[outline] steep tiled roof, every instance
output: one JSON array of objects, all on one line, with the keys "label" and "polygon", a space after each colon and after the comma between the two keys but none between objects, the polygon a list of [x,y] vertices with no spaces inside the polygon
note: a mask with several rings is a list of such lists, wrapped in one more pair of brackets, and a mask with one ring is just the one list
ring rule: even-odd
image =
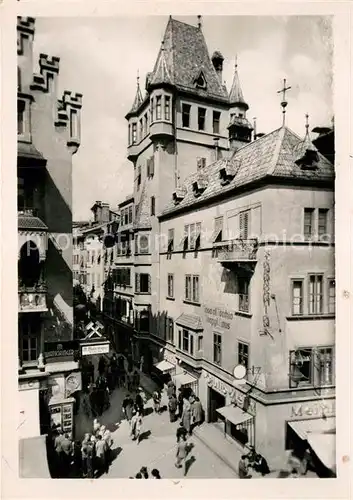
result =
[{"label": "steep tiled roof", "polygon": [[175,323],[195,331],[199,331],[203,330],[203,327],[201,317],[197,315],[193,314],[187,314],[183,313],[176,319]]},{"label": "steep tiled roof", "polygon": [[150,213],[150,201],[147,193],[146,186],[146,181],[142,188],[141,196],[136,206],[137,211],[133,225],[134,229],[147,229],[151,228]]},{"label": "steep tiled roof", "polygon": [[[295,163],[298,146],[304,142],[293,132],[284,126],[240,148],[230,159],[222,159],[203,168],[208,178],[208,185],[202,194],[196,198],[193,189],[193,185],[199,174],[196,172],[187,178],[184,185],[186,196],[176,205],[171,196],[171,200],[162,212],[163,215],[191,206],[202,201],[210,199],[239,187],[247,185],[265,178],[279,178],[298,179],[303,181],[314,180],[318,183],[334,181],[334,167],[325,157],[320,154],[316,170],[304,170]],[[219,172],[221,168],[229,167],[233,167],[234,176],[227,185],[222,185]]]},{"label": "steep tiled roof", "polygon": [[248,110],[248,106],[244,99],[243,93],[241,87],[239,78],[238,73],[237,66],[236,64],[235,68],[232,85],[229,97],[230,104],[240,104]]},{"label": "steep tiled roof", "polygon": [[137,86],[135,98],[133,103],[132,107],[129,112],[128,115],[133,114],[137,111],[143,101],[142,93],[141,92],[139,83],[137,83]]},{"label": "steep tiled roof", "polygon": [[30,214],[29,214],[22,213],[18,214],[18,229],[21,230],[35,230],[46,231],[49,229],[46,225],[41,219]]},{"label": "steep tiled roof", "polygon": [[[228,101],[228,96],[226,91],[219,79],[210,58],[206,43],[201,29],[197,27],[170,18],[166,28],[162,46],[158,55],[157,60],[152,75],[149,76],[149,83],[171,83],[179,89],[191,92],[204,97],[208,96]],[[206,89],[196,88],[194,82],[200,73],[201,70],[206,80]]]}]

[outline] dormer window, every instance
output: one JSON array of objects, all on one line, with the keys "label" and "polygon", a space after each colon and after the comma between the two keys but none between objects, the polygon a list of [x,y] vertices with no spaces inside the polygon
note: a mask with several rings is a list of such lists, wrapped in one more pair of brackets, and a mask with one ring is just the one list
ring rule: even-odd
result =
[{"label": "dormer window", "polygon": [[206,80],[202,71],[201,71],[197,77],[194,81],[196,88],[205,89],[207,88],[207,85]]},{"label": "dormer window", "polygon": [[203,169],[206,165],[206,158],[202,157],[198,158],[197,159],[197,169],[198,171]]},{"label": "dormer window", "polygon": [[221,185],[226,185],[230,183],[232,181],[236,174],[236,172],[239,167],[238,161],[236,165],[233,165],[228,162],[219,170],[220,181],[221,179]]},{"label": "dormer window", "polygon": [[181,202],[184,198],[186,193],[183,189],[177,188],[173,193],[173,200],[175,204],[177,204]]},{"label": "dormer window", "polygon": [[193,191],[195,196],[197,197],[201,195],[205,190],[207,187],[207,180],[204,176],[200,177],[193,182]]}]

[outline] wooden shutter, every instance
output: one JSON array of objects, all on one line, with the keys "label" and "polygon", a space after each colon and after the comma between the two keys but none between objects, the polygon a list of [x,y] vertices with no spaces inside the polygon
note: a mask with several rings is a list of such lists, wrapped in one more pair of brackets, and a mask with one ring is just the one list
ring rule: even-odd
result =
[{"label": "wooden shutter", "polygon": [[150,174],[148,175],[153,176],[154,174],[154,157],[153,155],[150,159]]},{"label": "wooden shutter", "polygon": [[151,293],[151,276],[152,275],[148,274],[148,293]]},{"label": "wooden shutter", "polygon": [[141,274],[137,273],[135,275],[135,290],[138,294],[140,290],[140,275]]}]

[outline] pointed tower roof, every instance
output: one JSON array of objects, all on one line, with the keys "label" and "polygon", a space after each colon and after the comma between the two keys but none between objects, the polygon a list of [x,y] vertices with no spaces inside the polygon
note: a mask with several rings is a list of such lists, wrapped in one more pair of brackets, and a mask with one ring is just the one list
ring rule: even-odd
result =
[{"label": "pointed tower roof", "polygon": [[229,101],[231,105],[242,105],[246,110],[250,108],[249,107],[247,103],[245,102],[243,94],[240,83],[238,72],[237,58],[236,56],[235,64],[233,80],[231,89],[229,97]]},{"label": "pointed tower roof", "polygon": [[318,156],[318,151],[312,142],[310,137],[309,128],[309,118],[308,114],[305,115],[306,121],[305,129],[306,127],[306,133],[304,139],[298,143],[294,149],[295,153],[295,163],[299,165],[308,163],[312,164],[317,162],[319,157]]},{"label": "pointed tower roof", "polygon": [[[226,91],[220,81],[211,60],[203,33],[200,27],[187,24],[176,20],[170,17],[166,29],[163,39],[163,43],[158,55],[156,63],[152,74],[149,78],[149,86],[165,84],[171,84],[180,90],[211,97],[228,102],[228,96]],[[194,83],[201,70],[206,81],[206,88],[200,88]]]},{"label": "pointed tower roof", "polygon": [[135,114],[138,109],[143,101],[142,93],[141,92],[139,81],[139,75],[137,75],[137,86],[135,98],[132,106],[129,112],[126,116],[126,118],[127,118],[132,115]]}]

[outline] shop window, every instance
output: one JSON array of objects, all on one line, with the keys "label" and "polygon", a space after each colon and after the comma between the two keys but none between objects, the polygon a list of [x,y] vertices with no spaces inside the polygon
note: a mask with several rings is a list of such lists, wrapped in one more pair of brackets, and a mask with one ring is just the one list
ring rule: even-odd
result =
[{"label": "shop window", "polygon": [[217,111],[213,111],[213,133],[215,134],[219,134],[220,132],[220,119],[221,113]]},{"label": "shop window", "polygon": [[249,366],[249,345],[246,343],[242,342],[238,342],[238,364],[244,365],[247,370],[248,370]]},{"label": "shop window", "polygon": [[167,277],[168,283],[167,282],[168,287],[168,291],[167,289],[168,294],[168,298],[174,298],[174,275],[172,274],[168,274],[168,279]]},{"label": "shop window", "polygon": [[156,96],[156,120],[161,120],[161,104],[162,96]]},{"label": "shop window", "polygon": [[182,106],[182,127],[187,128],[191,127],[190,126],[190,117],[191,105],[183,103]]},{"label": "shop window", "polygon": [[246,277],[238,277],[237,281],[238,285],[238,309],[240,312],[244,312],[249,313],[250,309],[249,300],[249,293],[250,279]]},{"label": "shop window", "polygon": [[303,313],[303,280],[299,279],[301,280],[292,280],[292,315],[302,315]]},{"label": "shop window", "polygon": [[335,303],[336,299],[335,284],[335,280],[333,279],[329,279],[328,282],[328,313],[333,314],[335,313]]},{"label": "shop window", "polygon": [[318,212],[318,235],[319,239],[324,241],[327,239],[328,233],[328,209],[319,209]]},{"label": "shop window", "polygon": [[223,364],[222,363],[222,338],[221,334],[215,333],[213,335],[213,362],[219,365]]},{"label": "shop window", "polygon": [[309,275],[309,314],[323,314],[323,275]]},{"label": "shop window", "polygon": [[314,235],[314,209],[312,208],[304,208],[304,238],[307,240],[311,239]]},{"label": "shop window", "polygon": [[245,240],[247,240],[249,235],[249,228],[250,210],[248,210],[240,212],[239,217],[239,238]]},{"label": "shop window", "polygon": [[170,103],[171,101],[170,96],[165,96],[165,119],[166,121],[170,121],[170,115],[171,117],[170,108]]},{"label": "shop window", "polygon": [[206,108],[198,108],[198,130],[203,131],[205,130],[206,114]]}]

